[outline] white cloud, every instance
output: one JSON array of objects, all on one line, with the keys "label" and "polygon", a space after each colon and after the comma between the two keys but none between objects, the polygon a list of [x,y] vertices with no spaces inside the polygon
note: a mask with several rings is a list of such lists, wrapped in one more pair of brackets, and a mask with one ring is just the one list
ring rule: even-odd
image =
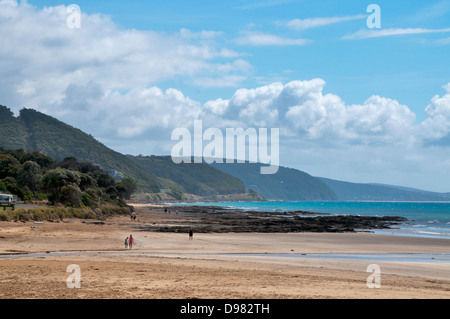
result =
[{"label": "white cloud", "polygon": [[346,120],[347,130],[352,133],[355,138],[366,140],[372,143],[391,144],[406,143],[411,141],[412,135],[412,131],[416,118],[415,114],[406,106],[401,104],[395,100],[378,96],[373,96],[365,101],[363,105],[353,105],[348,107],[345,114]]},{"label": "white cloud", "polygon": [[[308,172],[318,175],[319,168],[327,177],[346,166],[346,176],[363,171],[367,163],[378,170],[387,168],[404,173],[416,170],[412,165],[420,165],[420,170],[431,173],[433,167],[445,171],[449,164],[442,161],[448,154],[450,127],[450,84],[445,85],[446,93],[434,96],[425,112],[427,117],[422,123],[416,124],[415,114],[406,106],[391,98],[374,95],[361,103],[349,105],[336,94],[324,93],[325,81],[321,79],[286,82],[273,82],[254,88],[239,88],[252,71],[252,65],[245,60],[243,54],[217,44],[223,36],[222,32],[210,31],[193,32],[185,28],[173,34],[121,29],[106,16],[82,14],[82,29],[69,29],[66,25],[67,14],[64,5],[39,10],[23,1],[1,0],[0,5],[0,103],[18,109],[24,107],[34,108],[56,117],[91,134],[109,146],[123,153],[145,154],[170,153],[170,133],[176,127],[191,127],[194,120],[202,118],[205,127],[257,127],[280,128],[281,137],[282,161],[291,159]],[[157,86],[159,81],[175,79],[206,87],[234,86],[238,88],[230,97],[223,97],[201,103],[172,88],[163,90]],[[246,32],[239,37],[240,44],[264,46],[305,45],[308,40],[286,38],[258,32]],[[426,29],[387,29],[380,33],[360,33],[358,37],[450,31],[446,29],[430,31]],[[340,22],[339,21],[304,21],[303,28]],[[432,154],[422,146],[435,141]],[[413,173],[411,179],[419,179],[421,175]],[[415,160],[417,154],[423,155],[425,159]],[[404,163],[412,166],[405,170]],[[324,173],[329,168],[331,174]]]},{"label": "white cloud", "polygon": [[286,26],[293,29],[298,30],[302,30],[334,24],[342,22],[356,20],[364,19],[368,16],[361,14],[357,15],[347,16],[325,17],[312,18],[300,19],[295,19],[285,22],[277,22],[277,24]]},{"label": "white cloud", "polygon": [[[170,133],[174,128],[189,126],[194,120],[199,118],[202,111],[202,104],[191,99],[178,90],[171,88],[164,91],[157,87],[135,88],[125,93],[117,91],[111,91],[102,94],[94,93],[92,98],[84,94],[81,103],[85,108],[70,107],[64,108],[65,112],[60,114],[59,118],[67,119],[70,123],[76,123],[81,129],[90,133],[94,130],[97,137],[102,138],[114,139],[118,141],[124,141],[137,144],[146,140],[170,142]],[[84,87],[79,87],[74,90],[89,92]]]},{"label": "white cloud", "polygon": [[420,124],[420,129],[425,138],[429,141],[438,141],[449,136],[450,132],[450,83],[444,86],[446,93],[441,97],[437,95],[432,98],[431,103],[425,110],[427,118]]},{"label": "white cloud", "polygon": [[[66,93],[67,99],[73,101],[64,116],[89,128],[95,127],[96,136],[114,139],[113,146],[121,143],[144,144],[159,142],[158,147],[168,149],[171,144],[170,134],[173,129],[179,127],[192,128],[193,120],[202,119],[205,127],[215,127],[222,129],[229,127],[253,127],[280,128],[282,144],[312,145],[319,149],[325,149],[331,145],[363,149],[375,147],[385,149],[408,150],[409,158],[422,148],[422,141],[438,141],[450,133],[450,84],[446,85],[447,93],[441,97],[435,96],[426,110],[427,119],[420,124],[416,124],[416,116],[407,106],[389,98],[373,95],[361,104],[346,104],[337,94],[322,93],[326,83],[321,79],[301,81],[292,81],[284,84],[277,82],[251,89],[240,88],[228,99],[220,98],[201,103],[186,96],[180,91],[175,89],[162,90],[158,87],[136,88],[124,93],[119,91],[105,92],[95,83],[85,86],[71,87]],[[78,92],[84,92],[82,100],[76,98]]]},{"label": "white cloud", "polygon": [[192,38],[208,40],[214,39],[223,35],[223,32],[206,30],[203,30],[199,32],[193,32],[183,27],[180,31],[180,35],[183,37],[188,38]]},{"label": "white cloud", "polygon": [[448,38],[444,38],[442,39],[436,40],[436,43],[440,45],[446,45],[450,44],[450,37],[446,37]]},{"label": "white cloud", "polygon": [[246,31],[248,32],[243,32],[241,36],[236,39],[235,42],[240,45],[261,46],[291,46],[304,45],[308,43],[309,41],[305,39],[297,38],[289,38],[281,37],[276,35],[259,32],[251,31]]},{"label": "white cloud", "polygon": [[321,79],[314,79],[309,81],[293,81],[283,84],[278,82],[252,89],[240,89],[228,100],[221,99],[205,104],[207,110],[215,114],[221,115],[221,119],[238,120],[242,125],[249,126],[276,127],[282,128],[285,136],[328,143],[332,140],[342,143],[372,144],[401,143],[411,143],[411,135],[416,116],[406,105],[401,105],[398,101],[378,96],[372,96],[360,105],[348,105],[338,96],[334,94],[322,94],[326,82]]},{"label": "white cloud", "polygon": [[238,87],[246,78],[245,76],[233,75],[227,75],[220,78],[215,78],[207,77],[197,78],[193,79],[192,83],[196,84],[196,85],[208,88],[209,87]]},{"label": "white cloud", "polygon": [[[247,76],[250,69],[249,64],[240,54],[217,43],[222,36],[221,32],[204,30],[199,32],[194,32],[184,29],[171,34],[120,28],[108,17],[97,14],[88,15],[82,12],[80,29],[69,29],[66,23],[69,14],[63,5],[38,9],[25,1],[1,0],[0,5],[0,56],[0,93],[3,98],[2,104],[39,107],[50,104],[58,106],[65,98],[65,92],[72,85],[84,85],[89,82],[96,83],[106,92],[113,90],[126,91],[136,87],[143,87],[152,85],[159,81],[173,79],[189,81],[193,78],[207,77],[216,81],[223,77],[234,78],[234,85]],[[210,81],[209,86],[213,85],[215,81]]]},{"label": "white cloud", "polygon": [[245,55],[245,54],[240,53],[230,49],[224,48],[219,52],[220,56],[227,58],[233,58]]},{"label": "white cloud", "polygon": [[413,28],[412,28],[386,28],[388,29],[366,30],[361,30],[355,33],[348,35],[344,36],[343,39],[361,39],[381,37],[395,36],[406,35],[418,34],[439,33],[443,33],[450,32],[450,28],[438,29]]},{"label": "white cloud", "polygon": [[[209,31],[193,32],[186,29],[170,35],[149,31],[119,29],[108,17],[82,14],[82,29],[69,29],[66,25],[67,13],[64,6],[50,7],[40,10],[28,4],[9,0],[0,2],[0,40],[5,44],[0,47],[0,64],[3,68],[0,89],[4,96],[20,102],[19,106],[33,107],[78,125],[83,129],[94,130],[101,135],[127,139],[144,139],[150,131],[152,138],[159,139],[175,127],[184,126],[198,118],[207,118],[208,122],[244,126],[280,127],[284,136],[320,141],[335,140],[355,143],[396,142],[405,140],[415,119],[413,112],[395,100],[374,96],[361,105],[347,105],[335,94],[322,94],[326,82],[319,78],[308,81],[277,82],[251,89],[238,89],[231,98],[208,101],[203,104],[188,97],[178,90],[170,89],[163,91],[152,83],[174,77],[186,77],[191,83],[207,87],[238,86],[252,70],[252,66],[236,51],[215,46],[214,42],[223,36],[221,32]],[[241,39],[242,43],[254,45],[304,45],[305,39],[289,39],[256,32],[246,32]],[[311,25],[320,23],[309,21]]]},{"label": "white cloud", "polygon": [[204,108],[209,112],[215,115],[223,115],[225,111],[228,107],[229,105],[229,101],[221,98],[220,98],[216,100],[212,100],[208,101],[204,104]]}]

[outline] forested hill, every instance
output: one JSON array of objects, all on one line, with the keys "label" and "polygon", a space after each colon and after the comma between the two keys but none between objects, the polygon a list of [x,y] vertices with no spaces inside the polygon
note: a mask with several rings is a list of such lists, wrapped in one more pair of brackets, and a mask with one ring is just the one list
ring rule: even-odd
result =
[{"label": "forested hill", "polygon": [[0,146],[6,149],[21,149],[27,152],[38,151],[57,160],[61,160],[67,157],[74,157],[81,161],[89,162],[99,165],[111,174],[119,178],[128,177],[133,178],[136,182],[140,191],[150,193],[160,193],[162,189],[174,195],[176,199],[181,199],[185,193],[201,196],[207,196],[237,194],[247,194],[244,185],[240,180],[206,164],[187,164],[177,165],[172,162],[169,157],[137,157],[116,152],[105,146],[90,135],[85,133],[50,116],[31,109],[22,109],[18,118],[5,106],[0,106]]},{"label": "forested hill", "polygon": [[214,163],[210,165],[236,177],[243,181],[246,187],[253,190],[268,200],[302,201],[303,200],[338,200],[336,194],[324,183],[318,179],[304,172],[299,170],[280,166],[278,170],[275,174],[261,174],[260,169],[265,164],[255,163]]},{"label": "forested hill", "polygon": [[183,192],[201,196],[232,194],[246,194],[245,188],[242,182],[238,179],[212,167],[207,164],[186,164],[179,166],[175,165],[168,157],[136,157],[122,154],[110,149],[91,136],[50,116],[31,109],[22,109],[18,118],[5,106],[0,106],[0,146],[6,149],[22,149],[27,152],[38,151],[57,160],[61,160],[67,157],[74,157],[81,161],[90,162],[99,165],[104,169],[114,175],[133,178],[141,191],[146,192],[158,193],[163,189],[168,189],[180,199]]},{"label": "forested hill", "polygon": [[327,178],[317,177],[323,182],[331,188],[336,194],[340,200],[345,200],[349,201],[356,200],[379,201],[450,201],[450,193],[440,193],[408,188],[404,187],[382,184],[359,183],[355,183],[335,180]]},{"label": "forested hill", "polygon": [[119,173],[121,177],[130,177],[136,180],[137,184],[142,191],[147,192],[159,193],[161,189],[167,190],[178,199],[182,199],[182,194],[192,194],[200,196],[209,196],[233,194],[246,194],[246,189],[250,188],[267,199],[282,200],[331,200],[336,199],[335,194],[322,182],[301,171],[282,168],[274,175],[261,175],[259,171],[259,165],[244,167],[240,164],[236,164],[235,168],[210,165],[205,163],[179,164],[173,163],[170,156],[134,156],[121,154],[110,149],[89,135],[52,117],[31,109],[22,109],[18,118],[6,107],[0,105],[0,145],[5,149],[22,149],[27,152],[38,151],[57,160],[72,156],[79,160],[97,164],[106,170],[113,173]]},{"label": "forested hill", "polygon": [[276,174],[260,175],[260,167],[264,164],[219,164],[215,163],[211,165],[204,163],[174,164],[170,156],[138,156],[124,155],[105,146],[90,135],[47,115],[31,109],[22,109],[17,117],[6,107],[0,105],[0,146],[5,150],[14,150],[21,149],[26,152],[37,151],[54,159],[59,162],[68,157],[74,157],[81,162],[89,162],[97,165],[118,179],[127,177],[135,180],[140,192],[154,194],[153,198],[158,198],[161,191],[176,200],[184,200],[186,195],[193,195],[213,199],[218,195],[239,195],[243,199],[259,199],[292,201],[309,200],[379,200],[450,201],[450,193],[436,193],[400,188],[395,186],[351,183],[315,177],[296,169],[280,167]]},{"label": "forested hill", "polygon": [[120,172],[125,176],[135,179],[139,187],[151,191],[157,192],[160,188],[160,184],[157,178],[123,155],[110,149],[91,136],[78,129],[64,123],[52,117],[31,109],[22,109],[17,119],[12,112],[5,106],[0,106],[0,146],[6,149],[22,149],[27,152],[38,151],[57,160],[61,160],[67,157],[73,156],[79,160],[89,162],[100,165],[105,170],[111,172],[116,171]]},{"label": "forested hill", "polygon": [[133,156],[127,155],[128,158],[151,173],[161,178],[167,179],[175,182],[183,187],[184,192],[192,194],[197,194],[207,196],[218,194],[239,194],[247,192],[244,185],[238,178],[221,171],[205,163],[185,163],[175,164],[172,160],[171,156]]}]

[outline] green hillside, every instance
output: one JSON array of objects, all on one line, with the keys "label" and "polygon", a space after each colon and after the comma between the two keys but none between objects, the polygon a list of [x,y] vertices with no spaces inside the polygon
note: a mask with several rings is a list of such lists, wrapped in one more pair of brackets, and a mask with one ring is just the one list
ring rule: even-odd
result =
[{"label": "green hillside", "polygon": [[181,199],[181,193],[187,193],[202,196],[233,194],[246,194],[244,184],[240,180],[206,164],[174,164],[169,156],[138,157],[121,154],[110,149],[89,135],[52,117],[31,109],[22,109],[18,118],[5,106],[0,106],[0,147],[7,149],[22,149],[27,152],[38,151],[57,160],[61,160],[67,157],[74,157],[81,161],[89,162],[99,165],[105,170],[113,174],[118,171],[121,177],[129,177],[135,179],[141,192],[159,193],[161,189],[168,189],[176,198]]},{"label": "green hillside", "polygon": [[110,172],[115,171],[119,171],[125,176],[130,177],[136,180],[140,188],[150,191],[158,192],[161,187],[160,183],[156,177],[140,167],[123,155],[108,148],[91,136],[81,131],[54,118],[31,109],[21,109],[19,117],[15,118],[11,112],[5,106],[0,106],[0,146],[6,149],[22,149],[28,152],[34,151],[38,151],[57,160],[72,156],[81,161],[85,161],[100,165],[104,169]]},{"label": "green hillside", "polygon": [[69,157],[61,161],[55,161],[51,158],[37,151],[27,152],[20,149],[6,150],[0,147],[0,192],[14,194],[22,201],[47,201],[51,206],[60,205],[77,208],[85,207],[98,208],[104,205],[110,205],[122,207],[127,207],[123,199],[130,199],[132,193],[136,191],[137,185],[133,179],[127,178],[117,181],[109,174],[98,166],[87,162],[79,162],[75,157]]},{"label": "green hillside", "polygon": [[7,107],[0,105],[0,146],[6,149],[27,149],[27,135],[22,122],[19,118],[14,117],[14,115]]},{"label": "green hillside", "polygon": [[213,163],[212,166],[217,168],[224,172],[234,176],[238,178],[244,182],[246,188],[251,189],[255,191],[267,200],[281,200],[290,201],[313,200],[337,200],[336,195],[328,186],[318,179],[306,173],[299,170],[283,167],[279,167],[278,172],[274,174],[260,174],[260,168],[264,164],[254,163]]},{"label": "green hillside", "polygon": [[332,179],[317,177],[323,182],[329,186],[336,194],[339,200],[360,200],[383,201],[450,201],[450,193],[440,193],[424,191],[422,190],[383,184],[374,184],[356,183],[340,181]]},{"label": "green hillside", "polygon": [[223,172],[205,163],[185,163],[175,164],[172,160],[170,156],[151,156],[147,157],[141,156],[136,157],[132,156],[128,156],[129,159],[136,162],[140,166],[146,169],[153,174],[160,177],[171,180],[182,186],[182,191],[186,193],[195,194],[202,196],[220,195],[231,194],[238,194],[245,193],[245,186],[239,179]]}]

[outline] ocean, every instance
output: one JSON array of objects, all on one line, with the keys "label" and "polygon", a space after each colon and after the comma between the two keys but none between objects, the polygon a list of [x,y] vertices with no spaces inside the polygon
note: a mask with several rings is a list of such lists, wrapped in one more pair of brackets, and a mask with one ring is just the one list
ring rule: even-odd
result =
[{"label": "ocean", "polygon": [[248,210],[278,212],[311,211],[309,212],[327,213],[335,215],[385,216],[399,216],[407,218],[409,220],[388,230],[371,230],[375,233],[405,236],[412,236],[450,239],[450,202],[392,202],[348,201],[307,201],[281,202],[270,201],[266,202],[225,202],[203,203],[184,203],[187,205],[198,205],[227,207]]}]

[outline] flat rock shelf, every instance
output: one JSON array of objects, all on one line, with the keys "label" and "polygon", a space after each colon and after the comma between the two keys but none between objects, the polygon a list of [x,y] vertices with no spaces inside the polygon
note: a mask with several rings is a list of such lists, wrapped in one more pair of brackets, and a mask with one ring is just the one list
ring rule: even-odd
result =
[{"label": "flat rock shelf", "polygon": [[134,226],[137,230],[144,231],[167,232],[187,232],[191,226],[196,233],[257,232],[261,233],[294,232],[347,232],[368,231],[378,229],[389,229],[408,220],[404,217],[392,216],[374,217],[370,216],[336,215],[321,213],[300,211],[290,212],[273,212],[247,211],[211,206],[168,206],[172,213],[164,212],[162,208],[149,208],[148,214],[157,214],[158,218],[153,223],[139,224]]}]

